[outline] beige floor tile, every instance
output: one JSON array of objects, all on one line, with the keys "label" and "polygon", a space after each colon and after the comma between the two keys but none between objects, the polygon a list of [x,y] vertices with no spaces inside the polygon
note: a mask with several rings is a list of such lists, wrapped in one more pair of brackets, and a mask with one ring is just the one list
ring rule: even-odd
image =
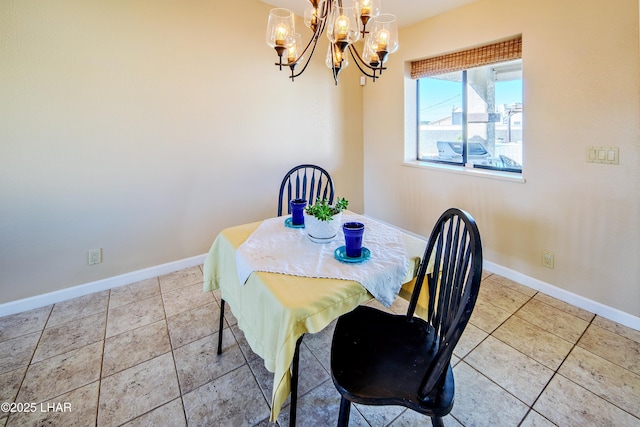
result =
[{"label": "beige floor tile", "polygon": [[130,330],[159,321],[165,318],[164,309],[161,296],[156,294],[156,296],[125,305],[113,308],[108,311],[106,337],[110,337],[121,333]]},{"label": "beige floor tile", "polygon": [[43,330],[51,312],[53,305],[39,308],[11,315],[0,317],[0,343],[8,340],[14,338]]},{"label": "beige floor tile", "polygon": [[573,345],[555,335],[517,317],[513,316],[492,334],[495,337],[512,347],[551,369],[556,370],[569,353]]},{"label": "beige floor tile", "polygon": [[[296,418],[296,425],[307,426],[331,426],[337,424],[340,400],[340,396],[334,386],[332,381],[327,381],[308,394],[299,397],[297,405]],[[366,427],[377,424],[369,424],[356,407],[352,405],[349,421],[349,426]],[[278,417],[278,423],[282,426],[288,426],[290,419],[290,406],[283,407]],[[382,407],[383,410],[389,407]]]},{"label": "beige floor tile", "polygon": [[187,286],[203,282],[203,275],[199,266],[193,266],[195,267],[188,268],[164,275],[158,277],[162,293],[168,292]]},{"label": "beige floor tile", "polygon": [[486,338],[488,335],[486,332],[475,326],[469,323],[466,327],[459,341],[454,349],[453,354],[460,358],[464,357]]},{"label": "beige floor tile", "polygon": [[[317,358],[306,345],[303,340],[300,350],[298,396],[303,396],[325,382],[330,380],[330,374],[328,370],[324,368]],[[271,402],[274,378],[274,374],[268,371],[264,366],[264,362],[260,357],[252,360],[248,363],[267,402]],[[290,403],[290,395],[283,404],[283,408]]]},{"label": "beige floor tile", "polygon": [[542,329],[552,333],[569,342],[576,343],[589,324],[588,322],[577,317],[534,298],[521,308],[515,315]]},{"label": "beige floor tile", "polygon": [[529,405],[533,404],[555,372],[493,337],[488,337],[464,359],[467,363],[522,401]]},{"label": "beige floor tile", "polygon": [[305,335],[303,342],[313,353],[318,360],[325,369],[330,373],[330,364],[331,344],[337,320],[334,320],[321,331],[315,334],[309,334]]},{"label": "beige floor tile", "polygon": [[187,426],[182,403],[182,399],[178,398],[173,400],[168,403],[157,408],[133,420],[122,425],[122,427],[163,427],[167,426],[174,427],[185,427]]},{"label": "beige floor tile", "polygon": [[212,291],[212,295],[213,294],[215,299],[219,306],[222,297],[221,296],[221,291],[220,289],[216,289]]},{"label": "beige floor tile", "polygon": [[109,308],[113,308],[131,303],[140,300],[153,297],[160,294],[160,290],[158,278],[157,277],[112,289],[111,290],[109,302]]},{"label": "beige floor tile", "polygon": [[595,316],[594,314],[585,310],[562,301],[555,298],[542,293],[537,293],[534,298],[540,301],[559,309],[572,315],[588,322],[592,321]]},{"label": "beige floor tile", "polygon": [[[384,426],[388,425],[407,410],[405,407],[393,405],[385,406],[374,406],[368,405],[352,404],[352,410],[355,410],[360,413],[369,425],[374,426]],[[339,395],[335,389],[325,398],[335,400],[339,406]],[[422,421],[426,423],[430,423],[430,418],[422,416]],[[330,420],[329,419],[326,425],[331,425]],[[333,386],[333,382],[329,383]]]},{"label": "beige floor tile", "polygon": [[[431,422],[428,417],[424,415],[414,411],[410,410],[406,410],[395,420],[388,427],[405,427],[426,426],[430,426]],[[448,415],[443,417],[444,427],[463,427],[452,415]]]},{"label": "beige floor tile", "polygon": [[60,395],[98,380],[100,376],[100,369],[104,342],[100,341],[70,352],[55,356],[29,366],[28,370],[16,401],[25,402],[43,402]]},{"label": "beige floor tile", "polygon": [[219,326],[219,322],[220,310],[217,304],[214,302],[178,314],[167,318],[167,323],[172,345],[174,349],[212,334],[218,332]]},{"label": "beige floor tile", "polygon": [[378,301],[374,299],[372,299],[363,304],[364,305],[369,306],[384,312],[390,313],[394,313],[395,314],[391,309],[391,308],[386,307]]},{"label": "beige floor tile", "polygon": [[528,413],[526,417],[519,427],[553,427],[556,425],[538,413],[532,410]]},{"label": "beige floor tile", "polygon": [[453,354],[450,360],[450,364],[452,367],[452,368],[456,366],[462,359],[459,358]]},{"label": "beige floor tile", "polygon": [[485,301],[478,298],[473,311],[469,323],[476,326],[482,330],[488,333],[492,332],[508,319],[511,313]]},{"label": "beige floor tile", "polygon": [[105,377],[161,355],[172,351],[166,326],[166,324],[163,320],[110,337],[105,340],[102,377]]},{"label": "beige floor tile", "polygon": [[499,275],[494,274],[487,278],[487,282],[494,282],[498,283],[503,286],[518,292],[526,295],[532,298],[537,292],[536,290],[520,284],[514,281]]},{"label": "beige floor tile", "polygon": [[202,283],[197,283],[195,284],[184,287],[171,291],[162,293],[165,311],[167,317],[174,316],[182,312],[187,311],[205,305],[216,302],[211,292],[203,292]]},{"label": "beige floor tile", "polygon": [[303,395],[331,378],[329,372],[325,369],[312,352],[308,348],[304,343],[300,346],[299,367],[299,377],[298,391],[299,395]]},{"label": "beige floor tile", "polygon": [[221,355],[217,355],[217,349],[218,333],[205,337],[174,350],[175,363],[182,393],[187,393],[245,364],[245,360],[231,333],[223,334],[223,346]]},{"label": "beige floor tile", "polygon": [[[24,367],[15,370],[0,374],[0,403],[7,402],[14,402],[27,369],[25,365]],[[6,412],[0,411],[0,419],[9,415]]]},{"label": "beige floor tile", "polygon": [[534,406],[535,410],[558,426],[639,426],[640,420],[560,375],[555,375],[550,383]]},{"label": "beige floor tile", "polygon": [[54,306],[49,319],[47,323],[47,327],[51,327],[74,320],[80,319],[99,312],[104,312],[107,310],[109,298],[109,290],[99,292],[79,297],[69,300],[57,303]]},{"label": "beige floor tile", "polygon": [[395,299],[393,303],[390,307],[391,311],[395,313],[396,314],[406,314],[409,306],[409,301],[403,298],[399,297]]},{"label": "beige floor tile", "polygon": [[183,396],[184,407],[189,425],[198,426],[252,426],[269,417],[269,408],[249,368],[244,365],[211,382],[207,383]]},{"label": "beige floor tile", "polygon": [[455,402],[451,415],[462,424],[466,426],[491,426],[496,427],[503,426],[508,427],[517,426],[527,413],[528,407],[523,403],[478,372],[463,361],[454,367],[454,374],[456,391]]},{"label": "beige floor tile", "polygon": [[102,311],[82,318],[78,318],[55,326],[45,328],[33,358],[33,363],[41,361],[47,358],[80,348],[92,343],[104,340],[107,311]]},{"label": "beige floor tile", "polygon": [[24,335],[23,335],[0,342],[0,374],[15,370],[22,367],[26,367],[30,362],[42,333],[39,331]]},{"label": "beige floor tile", "polygon": [[561,367],[558,372],[577,384],[632,414],[640,419],[640,376],[629,371],[590,352],[579,347],[575,347]]},{"label": "beige floor tile", "polygon": [[262,360],[258,354],[254,353],[247,341],[244,334],[240,329],[237,324],[224,329],[223,335],[231,333],[234,337],[240,348],[244,356],[245,360],[250,361],[254,359],[258,359]]},{"label": "beige floor tile", "polygon": [[[270,404],[272,400],[272,392],[273,388],[274,374],[267,370],[262,359],[258,357],[252,360],[248,360],[247,364],[251,370],[266,401]],[[290,396],[288,396],[283,404],[283,407],[290,402]]]},{"label": "beige floor tile", "polygon": [[578,346],[598,355],[603,358],[639,375],[640,375],[640,342],[637,342],[597,326],[591,325],[580,340]]},{"label": "beige floor tile", "polygon": [[228,303],[225,303],[225,308],[224,317],[226,324],[226,326],[232,326],[237,325],[237,320],[235,316],[233,315],[233,311]]},{"label": "beige floor tile", "polygon": [[180,396],[179,389],[173,359],[170,352],[142,363],[103,379],[101,385],[97,425],[101,427],[106,426],[118,426],[167,403]]},{"label": "beige floor tile", "polygon": [[530,295],[517,291],[510,287],[495,279],[487,279],[481,284],[478,298],[490,303],[512,314],[525,304],[531,297]]},{"label": "beige floor tile", "polygon": [[594,325],[615,333],[636,342],[640,342],[640,330],[635,330],[629,327],[620,324],[597,315],[592,323]]},{"label": "beige floor tile", "polygon": [[74,427],[95,426],[97,409],[99,386],[99,382],[96,381],[49,400],[36,405],[36,411],[32,412],[24,412],[10,417],[7,426],[57,426]]}]

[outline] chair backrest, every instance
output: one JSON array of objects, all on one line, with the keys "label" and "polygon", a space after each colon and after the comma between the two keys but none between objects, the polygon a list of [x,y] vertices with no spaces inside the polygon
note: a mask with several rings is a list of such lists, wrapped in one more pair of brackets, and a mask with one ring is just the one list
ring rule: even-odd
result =
[{"label": "chair backrest", "polygon": [[278,204],[278,216],[283,215],[283,207],[286,214],[290,213],[289,200],[300,198],[307,200],[308,204],[312,205],[318,197],[328,199],[329,204],[333,204],[334,194],[334,184],[328,172],[324,169],[318,166],[310,164],[302,164],[293,168],[287,173],[282,181],[280,188]]},{"label": "chair backrest", "polygon": [[[468,322],[476,302],[480,286],[483,260],[480,235],[474,219],[466,212],[456,208],[450,208],[443,213],[436,223],[430,236],[418,273],[414,289],[407,313],[407,320],[412,321],[423,283],[426,277],[429,296],[427,321],[434,329],[436,336],[433,343],[438,354],[424,376],[419,392],[420,398],[425,398],[441,378],[448,368],[453,351]],[[426,275],[427,265],[433,255],[433,273]]]}]

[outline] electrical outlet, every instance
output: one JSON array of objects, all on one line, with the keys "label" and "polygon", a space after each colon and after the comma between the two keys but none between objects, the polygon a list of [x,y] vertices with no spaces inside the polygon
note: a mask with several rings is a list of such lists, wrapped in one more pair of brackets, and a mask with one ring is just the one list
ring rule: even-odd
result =
[{"label": "electrical outlet", "polygon": [[542,254],[542,265],[545,267],[552,269],[554,268],[554,254],[551,252],[547,251],[543,251]]},{"label": "electrical outlet", "polygon": [[89,250],[88,253],[88,265],[93,265],[100,264],[102,261],[102,250],[103,249],[99,248],[97,249]]}]

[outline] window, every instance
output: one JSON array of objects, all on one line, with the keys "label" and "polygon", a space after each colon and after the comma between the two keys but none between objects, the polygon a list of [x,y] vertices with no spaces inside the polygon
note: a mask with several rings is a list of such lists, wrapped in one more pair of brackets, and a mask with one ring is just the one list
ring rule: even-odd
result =
[{"label": "window", "polygon": [[[522,128],[523,120],[521,38],[489,46],[490,50],[484,51],[487,47],[478,48],[433,59],[412,62],[412,77],[418,78],[417,91],[417,160],[496,170],[518,174],[522,174]],[[513,52],[508,55],[494,55],[506,43]],[[414,67],[415,63],[423,66],[422,71]],[[513,50],[512,41],[518,42]],[[451,56],[456,60],[452,67]],[[478,50],[484,50],[483,54],[478,55]]]}]

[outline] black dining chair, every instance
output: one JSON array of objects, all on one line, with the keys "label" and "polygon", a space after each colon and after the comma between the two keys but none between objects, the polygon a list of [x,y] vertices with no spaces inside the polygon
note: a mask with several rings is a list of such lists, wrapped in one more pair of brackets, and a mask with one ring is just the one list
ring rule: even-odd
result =
[{"label": "black dining chair", "polygon": [[327,171],[321,167],[310,164],[304,164],[293,167],[284,177],[281,184],[279,194],[277,216],[283,215],[283,209],[286,214],[291,213],[289,204],[290,200],[299,198],[307,200],[309,205],[313,204],[318,197],[328,199],[329,204],[333,203],[334,195],[334,186],[333,181]]},{"label": "black dining chair", "polygon": [[[418,273],[406,315],[395,315],[367,306],[360,306],[339,318],[335,328],[331,351],[331,372],[333,381],[341,396],[338,426],[348,426],[351,402],[366,405],[400,405],[431,417],[432,426],[444,426],[442,418],[452,410],[454,398],[454,377],[450,362],[453,351],[469,320],[479,292],[483,261],[480,235],[474,219],[462,210],[452,208],[445,211],[437,221],[431,234]],[[420,292],[428,292],[428,304],[425,319],[414,316]],[[433,272],[427,275],[427,267],[433,252]]]}]

